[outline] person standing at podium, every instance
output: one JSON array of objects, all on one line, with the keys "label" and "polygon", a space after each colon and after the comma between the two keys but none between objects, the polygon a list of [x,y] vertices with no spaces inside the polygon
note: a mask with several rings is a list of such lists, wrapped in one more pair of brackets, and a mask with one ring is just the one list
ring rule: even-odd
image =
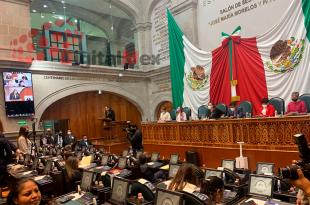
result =
[{"label": "person standing at podium", "polygon": [[115,113],[112,109],[111,107],[107,106],[105,108],[105,117],[106,119],[110,119],[111,121],[115,121]]}]

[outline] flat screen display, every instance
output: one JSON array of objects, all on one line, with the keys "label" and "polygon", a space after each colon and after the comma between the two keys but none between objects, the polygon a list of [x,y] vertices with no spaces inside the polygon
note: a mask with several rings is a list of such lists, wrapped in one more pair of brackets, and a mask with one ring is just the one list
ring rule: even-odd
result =
[{"label": "flat screen display", "polygon": [[6,113],[8,117],[13,117],[30,116],[34,115],[34,101],[33,90],[32,77],[31,73],[27,72],[15,72],[3,72],[3,77],[4,93],[5,101]]},{"label": "flat screen display", "polygon": [[272,195],[273,181],[272,177],[260,176],[250,176],[250,181],[249,194],[252,195],[258,195],[267,197],[271,197]]},{"label": "flat screen display", "polygon": [[205,173],[205,179],[206,179],[211,176],[215,176],[221,178],[222,178],[223,174],[224,173],[220,170],[212,169],[207,169]]}]

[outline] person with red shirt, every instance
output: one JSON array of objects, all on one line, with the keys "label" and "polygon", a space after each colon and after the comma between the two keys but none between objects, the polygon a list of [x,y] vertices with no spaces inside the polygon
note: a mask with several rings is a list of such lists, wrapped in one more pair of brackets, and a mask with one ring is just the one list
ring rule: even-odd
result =
[{"label": "person with red shirt", "polygon": [[274,117],[275,115],[275,109],[273,105],[271,104],[269,104],[269,102],[268,98],[263,98],[262,101],[262,105],[259,112],[259,116],[266,117]]},{"label": "person with red shirt", "polygon": [[291,96],[292,102],[289,103],[287,107],[286,115],[296,115],[303,114],[307,113],[307,108],[304,101],[298,100],[299,96],[299,92],[293,92]]}]

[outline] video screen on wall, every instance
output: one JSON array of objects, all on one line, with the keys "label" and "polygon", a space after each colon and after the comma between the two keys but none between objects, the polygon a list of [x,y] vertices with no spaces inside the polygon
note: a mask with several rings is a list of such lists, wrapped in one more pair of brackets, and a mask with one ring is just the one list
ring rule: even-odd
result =
[{"label": "video screen on wall", "polygon": [[32,77],[31,73],[27,72],[3,72],[3,77],[4,91],[5,101],[6,113],[8,117],[14,117],[29,116],[34,115],[34,101],[32,85]]}]

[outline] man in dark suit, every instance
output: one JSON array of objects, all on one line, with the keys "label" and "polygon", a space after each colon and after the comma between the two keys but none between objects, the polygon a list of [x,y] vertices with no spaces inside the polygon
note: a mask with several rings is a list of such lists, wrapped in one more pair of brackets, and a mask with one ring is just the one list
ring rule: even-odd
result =
[{"label": "man in dark suit", "polygon": [[82,150],[84,147],[87,148],[91,145],[91,142],[89,141],[87,136],[85,135],[83,135],[83,139],[79,142],[79,146]]},{"label": "man in dark suit", "polygon": [[65,147],[67,145],[71,145],[76,141],[75,137],[72,133],[70,129],[67,131],[67,135],[63,138],[63,146]]},{"label": "man in dark suit", "polygon": [[110,121],[115,121],[115,113],[112,109],[111,107],[107,106],[105,108],[105,118],[112,120]]},{"label": "man in dark suit", "polygon": [[143,150],[142,139],[142,133],[139,128],[135,125],[131,125],[129,130],[128,137],[128,138],[130,142],[134,153],[137,153],[135,152],[139,151]]}]

